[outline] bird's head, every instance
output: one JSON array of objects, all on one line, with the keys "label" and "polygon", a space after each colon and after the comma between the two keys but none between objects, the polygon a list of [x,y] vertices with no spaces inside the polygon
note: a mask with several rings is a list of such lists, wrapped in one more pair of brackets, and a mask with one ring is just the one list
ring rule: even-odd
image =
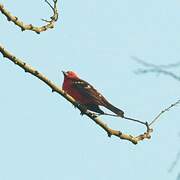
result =
[{"label": "bird's head", "polygon": [[77,74],[75,72],[71,71],[66,71],[68,72],[62,71],[63,75],[64,73],[64,78],[73,79],[78,79],[79,78]]}]

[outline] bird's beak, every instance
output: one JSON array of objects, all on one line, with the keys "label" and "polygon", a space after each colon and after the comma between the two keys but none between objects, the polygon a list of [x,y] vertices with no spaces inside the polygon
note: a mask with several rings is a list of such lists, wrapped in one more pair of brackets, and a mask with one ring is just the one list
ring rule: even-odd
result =
[{"label": "bird's beak", "polygon": [[67,72],[63,71],[62,72],[65,78],[67,76]]}]

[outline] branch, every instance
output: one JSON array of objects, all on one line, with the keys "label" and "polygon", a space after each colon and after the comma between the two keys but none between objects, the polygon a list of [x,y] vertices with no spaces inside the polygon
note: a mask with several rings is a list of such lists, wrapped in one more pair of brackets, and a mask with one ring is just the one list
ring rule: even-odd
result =
[{"label": "branch", "polygon": [[168,171],[169,173],[173,171],[173,170],[177,165],[178,161],[179,163],[180,156],[180,152],[178,152],[176,156],[176,158],[172,164]]},{"label": "branch", "polygon": [[131,57],[131,58],[140,64],[141,64],[146,67],[153,67],[158,68],[156,67],[160,68],[164,68],[162,69],[166,68],[168,69],[171,68],[176,68],[180,66],[180,62],[172,63],[173,64],[161,65],[156,65],[149,63],[148,63],[141,59],[134,56]]},{"label": "branch", "polygon": [[46,22],[46,25],[44,25],[40,27],[33,26],[32,24],[25,24],[21,21],[17,18],[19,17],[14,16],[4,8],[3,4],[0,4],[0,9],[1,13],[5,15],[6,16],[8,21],[11,21],[16,25],[20,27],[22,31],[29,30],[36,32],[37,34],[41,34],[40,33],[49,29],[55,28],[54,27],[55,22],[58,20],[57,0],[53,0],[54,5],[53,6],[46,0],[45,1],[50,7],[53,11],[53,16],[50,17],[50,20],[47,20],[41,19]]},{"label": "branch", "polygon": [[103,122],[98,116],[88,111],[84,106],[79,104],[70,96],[58,86],[51,81],[45,76],[41,73],[20,59],[16,57],[8,51],[2,46],[0,44],[0,51],[3,56],[11,61],[20,67],[25,70],[25,72],[29,73],[36,77],[42,81],[46,84],[51,88],[52,92],[56,92],[62,96],[80,110],[80,111],[91,119],[98,125],[106,131],[109,137],[110,137],[113,135],[121,139],[130,141],[131,142],[134,144],[136,144],[140,141],[144,140],[145,139],[150,139],[151,137],[152,129],[150,129],[148,123],[146,125],[147,128],[145,133],[137,136],[136,137],[131,135],[122,133],[121,131],[112,129],[108,127],[108,125]]},{"label": "branch", "polygon": [[176,180],[180,180],[180,173],[179,173],[176,179]]},{"label": "branch", "polygon": [[180,100],[176,101],[176,102],[172,104],[168,107],[163,110],[150,122],[149,125],[150,126],[156,122],[160,117],[161,115],[168,111],[172,108],[179,104],[180,102]]},{"label": "branch", "polygon": [[171,77],[179,81],[180,81],[180,76],[179,76],[172,72],[165,69],[174,68],[180,66],[180,62],[174,63],[175,64],[161,65],[156,65],[149,63],[146,62],[136,57],[132,57],[134,60],[143,66],[147,68],[145,69],[139,68],[136,72],[137,74],[141,74],[152,73],[163,74]]}]

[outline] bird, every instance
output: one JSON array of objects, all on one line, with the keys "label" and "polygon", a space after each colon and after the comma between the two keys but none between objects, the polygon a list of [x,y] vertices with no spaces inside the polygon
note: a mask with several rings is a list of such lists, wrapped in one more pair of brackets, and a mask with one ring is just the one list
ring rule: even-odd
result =
[{"label": "bird", "polygon": [[108,109],[113,112],[117,116],[124,118],[124,112],[120,109],[111,104],[105,97],[94,88],[91,84],[84,80],[79,77],[76,72],[70,71],[62,71],[63,75],[64,75],[64,79],[63,83],[62,88],[65,92],[74,98],[77,102],[81,104],[85,107],[87,108],[87,110],[91,111],[100,115],[107,114],[98,106],[102,106]]}]

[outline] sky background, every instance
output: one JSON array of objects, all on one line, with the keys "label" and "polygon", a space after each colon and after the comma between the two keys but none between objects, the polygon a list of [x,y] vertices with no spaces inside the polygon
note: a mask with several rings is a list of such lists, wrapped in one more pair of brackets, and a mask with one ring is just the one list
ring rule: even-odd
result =
[{"label": "sky background", "polygon": [[[180,0],[153,0],[149,1],[139,0],[134,1],[80,0],[67,0],[59,2],[59,19],[55,28],[39,35],[33,32],[27,31],[23,32],[17,27],[6,19],[1,13],[0,18],[0,42],[12,53],[45,74],[52,81],[61,86],[63,81],[61,70],[72,70],[77,72],[81,78],[86,80],[96,87],[113,104],[125,111],[126,116],[137,118],[146,121],[150,121],[163,109],[179,99],[180,82],[163,75],[157,76],[153,74],[137,75],[133,72],[141,66],[130,57],[135,56],[151,63],[158,64],[167,64],[180,61]],[[144,180],[160,179],[167,180],[175,180],[179,171],[180,162],[172,172],[167,173],[180,148],[179,142],[180,138],[179,113],[180,107],[176,107],[162,116],[155,125],[151,140],[146,140],[135,146],[130,142],[121,140],[115,137],[109,138],[104,131],[86,116],[81,117],[78,110],[58,94],[51,92],[50,88],[32,75],[24,73],[24,71],[0,55],[0,80],[1,84],[0,107],[0,180],[89,180],[131,179]],[[16,0],[16,2],[1,0],[5,7],[11,12],[25,22],[37,25],[44,24],[40,19],[47,18],[51,15],[51,10],[43,0],[36,0],[26,1]],[[144,132],[144,127],[134,123],[111,117],[103,117],[104,121],[111,127],[133,135]]]}]

